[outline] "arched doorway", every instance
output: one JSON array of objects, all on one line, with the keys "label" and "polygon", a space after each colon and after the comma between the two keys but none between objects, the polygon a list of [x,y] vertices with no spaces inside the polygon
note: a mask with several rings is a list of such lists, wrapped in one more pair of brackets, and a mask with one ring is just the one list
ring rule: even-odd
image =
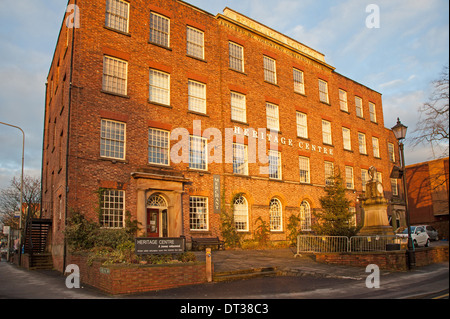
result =
[{"label": "arched doorway", "polygon": [[168,237],[168,220],[167,216],[168,206],[167,202],[164,197],[158,194],[153,194],[148,198],[147,203],[147,237]]}]

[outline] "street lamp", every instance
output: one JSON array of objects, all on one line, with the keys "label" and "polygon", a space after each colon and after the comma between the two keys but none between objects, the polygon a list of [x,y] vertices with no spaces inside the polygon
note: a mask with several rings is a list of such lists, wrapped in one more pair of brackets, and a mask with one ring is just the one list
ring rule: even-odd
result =
[{"label": "street lamp", "polygon": [[403,125],[398,117],[397,123],[392,129],[395,136],[398,141],[401,158],[401,166],[402,174],[401,175],[404,192],[405,200],[405,205],[406,221],[408,233],[408,245],[407,243],[408,265],[409,269],[415,268],[415,254],[411,234],[410,220],[410,216],[408,206],[408,198],[407,191],[405,166],[404,151],[404,145],[402,141],[405,139],[407,131],[407,126]]},{"label": "street lamp", "polygon": [[[25,138],[25,134],[23,130],[20,127],[6,123],[0,121],[0,125],[1,124],[15,128],[19,129],[22,133],[23,138],[22,149],[22,157],[21,176],[20,197],[19,218],[19,240],[20,244],[22,239],[21,240],[22,234],[21,236],[22,230],[22,216],[23,196],[23,188],[24,168],[24,154]],[[19,247],[19,256],[21,256],[21,247]]]}]

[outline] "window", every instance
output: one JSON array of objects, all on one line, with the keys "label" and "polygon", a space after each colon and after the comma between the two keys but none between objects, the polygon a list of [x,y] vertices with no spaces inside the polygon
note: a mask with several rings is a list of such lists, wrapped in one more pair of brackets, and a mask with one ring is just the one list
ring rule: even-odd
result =
[{"label": "window", "polygon": [[388,143],[388,148],[389,158],[391,162],[395,162],[395,149],[394,144],[390,143]]},{"label": "window", "polygon": [[365,134],[363,133],[358,133],[358,137],[359,149],[360,154],[367,154],[366,147],[366,141]]},{"label": "window", "polygon": [[331,162],[326,161],[324,162],[325,176],[325,185],[329,186],[332,185],[333,185],[334,171],[334,164]]},{"label": "window", "polygon": [[157,129],[149,128],[149,135],[148,158],[148,162],[152,164],[169,165],[169,152],[170,154],[169,145],[169,132]]},{"label": "window", "polygon": [[204,32],[201,31],[188,26],[187,29],[187,55],[201,59],[204,59]]},{"label": "window", "polygon": [[344,127],[342,128],[343,138],[343,146],[345,150],[351,150],[351,133],[350,129]]},{"label": "window", "polygon": [[125,123],[102,119],[101,122],[101,131],[100,152],[100,156],[110,158],[124,160],[125,158]]},{"label": "window", "polygon": [[281,153],[277,151],[271,150],[269,150],[269,178],[276,179],[281,179]]},{"label": "window", "polygon": [[343,111],[348,112],[347,94],[347,92],[341,89],[339,89],[339,95],[340,105],[340,109]]},{"label": "window", "polygon": [[241,196],[236,197],[233,204],[233,211],[234,217],[235,227],[237,231],[248,231],[248,205],[247,201],[245,197],[241,195]]},{"label": "window", "polygon": [[231,116],[232,120],[238,121],[244,123],[246,123],[247,119],[246,118],[246,96],[242,94],[231,92]]},{"label": "window", "polygon": [[163,16],[153,12],[151,12],[150,17],[150,42],[165,47],[169,47],[170,43],[170,20]]},{"label": "window", "polygon": [[323,120],[322,121],[323,144],[327,144],[331,145],[332,143],[331,127],[331,123],[329,121]]},{"label": "window", "polygon": [[229,67],[232,69],[240,72],[244,72],[244,48],[241,46],[235,43],[231,42],[229,42]]},{"label": "window", "polygon": [[348,222],[350,226],[356,227],[357,225],[356,212],[356,208],[354,207],[349,207],[348,209],[349,213],[353,214],[352,215]]},{"label": "window", "polygon": [[379,145],[379,139],[375,137],[372,137],[373,152],[373,156],[377,158],[380,158]]},{"label": "window", "polygon": [[303,72],[294,68],[293,71],[294,87],[294,91],[301,94],[305,94],[304,80],[304,76]]},{"label": "window", "polygon": [[346,188],[349,189],[354,189],[354,182],[353,171],[353,167],[349,166],[345,166],[345,176]]},{"label": "window", "polygon": [[274,104],[266,102],[266,107],[267,125],[267,129],[277,131],[279,131],[279,115],[278,106]]},{"label": "window", "polygon": [[124,202],[125,192],[121,190],[107,190],[102,191],[101,210],[101,214],[100,223],[102,227],[109,228],[124,228]]},{"label": "window", "polygon": [[208,230],[208,198],[204,197],[195,196],[191,196],[189,200],[189,210],[190,230]]},{"label": "window", "polygon": [[356,114],[357,117],[361,117],[362,119],[363,115],[362,100],[360,97],[355,97]]},{"label": "window", "polygon": [[301,230],[304,231],[311,231],[311,209],[310,204],[306,201],[302,201],[301,205],[300,206],[300,216]]},{"label": "window", "polygon": [[278,199],[274,198],[270,201],[270,209],[269,207],[270,213],[270,230],[273,231],[282,231],[282,207],[281,203]]},{"label": "window", "polygon": [[106,11],[105,26],[128,34],[129,16],[129,3],[121,0],[106,0]]},{"label": "window", "polygon": [[392,178],[390,179],[391,185],[392,194],[393,196],[397,196],[399,195],[398,188],[397,179],[392,179]]},{"label": "window", "polygon": [[319,95],[320,101],[325,103],[329,103],[328,94],[328,89],[327,82],[320,79],[319,80]]},{"label": "window", "polygon": [[170,105],[170,74],[159,71],[150,68],[149,84],[150,82],[149,96],[149,100],[152,102],[158,103],[166,105]]},{"label": "window", "polygon": [[207,141],[205,138],[194,136],[190,136],[190,147],[189,164],[189,168],[194,169],[203,170],[207,170]]},{"label": "window", "polygon": [[370,116],[370,120],[375,123],[377,122],[376,111],[375,104],[371,102],[369,102],[369,108]]},{"label": "window", "polygon": [[264,56],[264,80],[268,82],[273,84],[277,84],[276,67],[276,61],[266,56]]},{"label": "window", "polygon": [[108,56],[104,56],[103,63],[103,83],[102,87],[103,91],[117,94],[126,95],[127,93],[127,62],[114,58]]},{"label": "window", "polygon": [[303,183],[310,183],[310,161],[308,157],[306,157],[300,156],[299,158],[300,178],[300,182]]},{"label": "window", "polygon": [[234,142],[233,147],[233,171],[235,174],[248,175],[248,149],[247,145],[239,144],[235,144]]},{"label": "window", "polygon": [[297,136],[300,137],[304,138],[308,138],[307,116],[306,114],[300,112],[296,112],[297,128]]},{"label": "window", "polygon": [[188,96],[189,98],[188,103],[188,107],[190,111],[193,111],[206,114],[206,85],[202,83],[191,80],[189,80],[188,85]]},{"label": "window", "polygon": [[366,169],[361,169],[361,177],[362,185],[362,189],[365,193],[366,189],[366,185],[369,179],[368,176],[368,170]]}]

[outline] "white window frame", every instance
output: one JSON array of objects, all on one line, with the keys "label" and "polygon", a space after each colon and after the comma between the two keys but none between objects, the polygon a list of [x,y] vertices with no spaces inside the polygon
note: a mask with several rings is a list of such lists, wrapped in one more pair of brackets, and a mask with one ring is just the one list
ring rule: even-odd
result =
[{"label": "white window frame", "polygon": [[[269,150],[269,178],[272,179],[281,180],[282,178],[282,173],[281,156],[281,152],[273,150]],[[276,159],[276,163],[273,163],[274,159]]]},{"label": "white window frame", "polygon": [[273,84],[277,84],[277,79],[276,64],[276,60],[264,55],[263,57],[264,59],[264,79],[265,81]]},{"label": "white window frame", "polygon": [[395,162],[395,147],[393,143],[388,143],[388,150],[389,158],[391,162]]},{"label": "white window frame", "polygon": [[349,189],[354,189],[354,180],[353,167],[349,166],[345,166],[345,180],[346,188]]},{"label": "white window frame", "polygon": [[301,156],[299,156],[299,159],[300,183],[304,183],[309,184],[310,182],[310,161],[309,157]]},{"label": "white window frame", "polygon": [[283,210],[282,205],[280,200],[276,198],[272,198],[269,205],[269,211],[270,227],[270,231],[275,232],[282,232],[283,230]]},{"label": "white window frame", "polygon": [[399,195],[398,188],[398,183],[397,179],[392,178],[390,179],[391,185],[391,191],[393,196],[397,196]]},{"label": "white window frame", "polygon": [[240,122],[245,123],[247,122],[246,111],[246,95],[231,91],[230,93],[231,105],[231,118],[232,120]]},{"label": "white window frame", "polygon": [[149,76],[149,101],[165,105],[170,105],[170,98],[171,94],[170,85],[170,81],[171,77],[169,73],[164,72],[154,69],[150,69]]},{"label": "white window frame", "polygon": [[351,143],[351,131],[349,128],[343,127],[342,126],[343,142],[343,148],[346,150],[350,151],[352,150]]},{"label": "white window frame", "polygon": [[329,186],[333,185],[334,171],[334,162],[324,161],[324,171],[325,181],[325,185]]},{"label": "white window frame", "polygon": [[204,44],[204,32],[200,30],[190,26],[187,26],[186,33],[186,39],[187,43],[186,48],[187,55],[193,57],[204,60],[205,54],[204,56],[205,51]]},{"label": "white window frame", "polygon": [[119,0],[106,0],[105,25],[106,27],[125,33],[129,33],[129,3],[125,1]]},{"label": "white window frame", "polygon": [[244,175],[248,175],[248,146],[243,144],[233,143],[233,173],[235,174]]},{"label": "white window frame", "polygon": [[366,185],[369,180],[368,170],[366,169],[361,169],[361,175],[362,191],[365,192],[366,190]]},{"label": "white window frame", "polygon": [[[170,46],[170,32],[171,26],[170,19],[162,15],[152,11],[150,14],[150,42],[154,44],[169,48]],[[165,26],[162,24],[167,24],[167,30],[164,30]],[[156,19],[156,21],[153,20]]]},{"label": "white window frame", "polygon": [[340,106],[340,110],[347,112],[348,112],[348,107],[347,92],[345,90],[339,89],[339,94]]},{"label": "white window frame", "polygon": [[366,138],[366,137],[365,133],[358,132],[358,138],[359,150],[360,154],[362,154],[367,155]]},{"label": "white window frame", "polygon": [[355,96],[355,102],[356,116],[362,118],[363,118],[364,114],[363,109],[363,102],[361,97]]},{"label": "white window frame", "polygon": [[[170,165],[170,133],[169,131],[153,128],[149,128],[148,153],[148,163],[152,164],[168,166]],[[151,159],[157,159],[154,161]],[[153,156],[150,155],[153,154]]]},{"label": "white window frame", "polygon": [[248,232],[249,230],[249,221],[248,202],[244,195],[240,195],[234,199],[233,208],[233,212],[234,218],[235,228],[237,232]]},{"label": "white window frame", "polygon": [[269,130],[280,131],[279,116],[279,109],[278,105],[272,103],[266,102],[266,109],[267,129]]},{"label": "white window frame", "polygon": [[294,92],[296,92],[304,95],[305,93],[304,75],[303,71],[299,70],[300,69],[293,68],[293,76],[294,88]]},{"label": "white window frame", "polygon": [[229,42],[229,68],[236,71],[244,73],[245,72],[244,67],[244,47],[234,42],[230,41]]},{"label": "white window frame", "polygon": [[304,200],[303,200],[300,206],[300,220],[301,230],[304,231],[311,231],[312,220],[311,219],[312,216],[311,211],[311,206],[308,201]]},{"label": "white window frame", "polygon": [[189,226],[191,231],[209,231],[209,212],[208,197],[200,196],[189,196]]},{"label": "white window frame", "polygon": [[113,229],[120,229],[124,227],[125,207],[125,191],[121,190],[109,189],[104,189],[101,194],[102,198],[101,204],[101,217],[100,224],[102,228]]},{"label": "white window frame", "polygon": [[319,99],[321,102],[329,104],[328,84],[327,82],[321,79],[319,79]]},{"label": "white window frame", "polygon": [[332,145],[332,135],[331,122],[326,120],[323,120],[322,118],[322,129],[323,143],[325,144]]},{"label": "white window frame", "polygon": [[[125,160],[126,154],[126,123],[107,119],[101,119],[100,140],[100,157],[112,159]],[[120,156],[115,156],[118,154]]]},{"label": "white window frame", "polygon": [[297,132],[297,136],[303,138],[307,139],[308,137],[308,131],[307,118],[307,114],[297,111],[296,114]]},{"label": "white window frame", "polygon": [[196,81],[189,79],[188,82],[188,109],[191,111],[206,114],[207,107],[206,104],[206,84]]},{"label": "white window frame", "polygon": [[369,106],[370,118],[371,122],[377,123],[376,109],[376,105],[372,102],[369,102]]},{"label": "white window frame", "polygon": [[103,60],[103,67],[102,90],[105,92],[127,96],[127,86],[128,62],[120,59],[115,58],[110,56],[104,55]]},{"label": "white window frame", "polygon": [[[199,136],[192,135],[190,136],[189,167],[190,169],[206,171],[208,170],[208,155],[207,148],[208,150],[208,145],[207,139]],[[193,161],[193,157],[200,162]],[[201,149],[197,149],[198,145]]]},{"label": "white window frame", "polygon": [[380,158],[380,152],[379,143],[379,139],[376,137],[372,137],[373,154],[374,157],[376,158]]}]

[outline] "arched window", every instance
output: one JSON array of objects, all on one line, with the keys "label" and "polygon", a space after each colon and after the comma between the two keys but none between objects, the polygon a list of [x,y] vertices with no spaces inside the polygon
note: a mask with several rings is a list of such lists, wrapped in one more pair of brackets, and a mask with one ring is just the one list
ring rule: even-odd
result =
[{"label": "arched window", "polygon": [[281,203],[278,199],[274,198],[270,201],[270,230],[273,231],[282,231],[282,207]]},{"label": "arched window", "polygon": [[304,231],[310,231],[311,229],[311,210],[310,205],[307,201],[303,200],[300,206],[301,230]]},{"label": "arched window", "polygon": [[147,202],[147,207],[162,208],[167,208],[168,206],[166,201],[163,196],[155,194],[151,196],[150,196]]},{"label": "arched window", "polygon": [[244,196],[240,195],[241,196],[237,196],[234,200],[233,208],[235,227],[237,231],[248,231],[248,204],[246,199]]}]

